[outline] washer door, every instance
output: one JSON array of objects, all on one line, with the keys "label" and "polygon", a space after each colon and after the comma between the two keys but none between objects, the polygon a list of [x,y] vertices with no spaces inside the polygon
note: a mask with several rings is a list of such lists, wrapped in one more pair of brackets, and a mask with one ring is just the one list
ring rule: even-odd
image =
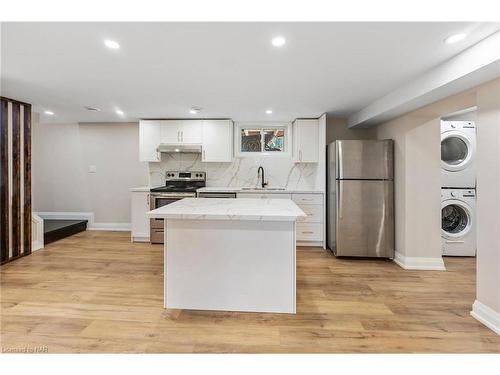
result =
[{"label": "washer door", "polygon": [[463,202],[455,200],[448,200],[442,203],[442,236],[451,239],[457,239],[466,235],[470,230],[472,223],[471,208]]},{"label": "washer door", "polygon": [[449,171],[460,171],[467,167],[471,160],[473,150],[470,140],[462,133],[456,131],[442,132],[441,139],[441,162],[443,168]]}]

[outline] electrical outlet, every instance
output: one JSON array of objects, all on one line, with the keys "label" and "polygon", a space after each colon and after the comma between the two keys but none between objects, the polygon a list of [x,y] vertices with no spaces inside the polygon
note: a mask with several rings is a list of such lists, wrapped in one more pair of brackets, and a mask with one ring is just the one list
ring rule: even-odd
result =
[{"label": "electrical outlet", "polygon": [[97,170],[95,165],[89,165],[88,170],[89,173],[96,173]]}]

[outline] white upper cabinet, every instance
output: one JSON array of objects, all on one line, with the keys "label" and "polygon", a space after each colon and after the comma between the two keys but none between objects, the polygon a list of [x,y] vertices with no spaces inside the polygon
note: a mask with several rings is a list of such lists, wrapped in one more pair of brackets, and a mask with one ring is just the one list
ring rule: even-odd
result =
[{"label": "white upper cabinet", "polygon": [[203,131],[202,158],[202,162],[231,162],[233,157],[233,124],[232,120],[204,120],[202,125]]},{"label": "white upper cabinet", "polygon": [[161,122],[152,120],[141,120],[139,126],[140,153],[139,158],[141,162],[160,162],[160,154],[157,149],[161,135]]},{"label": "white upper cabinet", "polygon": [[202,120],[183,120],[180,129],[181,143],[188,144],[202,144]]},{"label": "white upper cabinet", "polygon": [[161,120],[161,137],[158,143],[171,144],[181,144],[180,131],[180,126],[179,121],[175,120]]},{"label": "white upper cabinet", "polygon": [[296,119],[293,124],[293,158],[295,162],[314,163],[319,162],[319,121],[316,119]]},{"label": "white upper cabinet", "polygon": [[161,143],[168,144],[202,144],[202,120],[161,120]]}]

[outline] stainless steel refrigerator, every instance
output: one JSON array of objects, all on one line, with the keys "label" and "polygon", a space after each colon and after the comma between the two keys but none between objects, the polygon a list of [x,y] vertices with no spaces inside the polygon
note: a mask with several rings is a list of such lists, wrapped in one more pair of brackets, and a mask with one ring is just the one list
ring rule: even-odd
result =
[{"label": "stainless steel refrigerator", "polygon": [[339,140],[328,145],[327,186],[327,244],[336,256],[371,257],[394,258],[394,204],[393,167],[394,153],[392,140]]}]

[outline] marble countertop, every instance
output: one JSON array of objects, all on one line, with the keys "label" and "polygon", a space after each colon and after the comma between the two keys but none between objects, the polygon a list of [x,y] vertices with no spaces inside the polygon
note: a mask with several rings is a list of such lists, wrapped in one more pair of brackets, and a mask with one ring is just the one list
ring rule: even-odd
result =
[{"label": "marble countertop", "polygon": [[197,193],[206,192],[219,192],[242,193],[261,193],[270,194],[289,193],[287,194],[294,193],[312,193],[323,194],[323,191],[314,190],[288,189],[286,188],[281,190],[259,189],[258,188],[254,189],[250,189],[238,187],[205,187],[203,188],[197,189]]},{"label": "marble countertop", "polygon": [[[198,189],[197,190],[198,193],[203,192],[219,192],[242,193],[263,193],[267,194],[292,193],[310,193],[323,194],[323,191],[315,190],[291,189],[278,190],[260,189],[250,189],[238,187],[206,187]],[[143,187],[135,187],[130,189],[130,191],[135,192],[148,192],[155,187],[145,186]]]},{"label": "marble countertop", "polygon": [[138,187],[130,188],[130,191],[135,192],[149,192],[152,187],[148,186],[143,186],[145,187]]},{"label": "marble countertop", "polygon": [[146,214],[149,218],[185,219],[208,220],[245,220],[268,221],[294,221],[299,217],[305,217],[306,215],[292,200],[286,199],[251,199],[197,198],[186,198],[151,211]]}]

